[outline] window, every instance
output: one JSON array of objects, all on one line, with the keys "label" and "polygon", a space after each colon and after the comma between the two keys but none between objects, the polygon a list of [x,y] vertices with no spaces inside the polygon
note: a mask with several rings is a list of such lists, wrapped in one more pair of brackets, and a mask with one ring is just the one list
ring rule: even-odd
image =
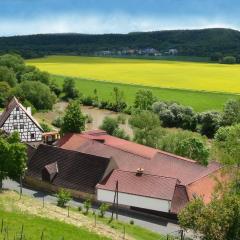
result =
[{"label": "window", "polygon": [[17,115],[14,115],[13,118],[15,120],[17,120]]},{"label": "window", "polygon": [[35,138],[35,134],[33,133],[32,132],[30,136],[32,140],[33,139]]},{"label": "window", "polygon": [[18,129],[18,125],[16,124],[13,125],[14,130],[17,130]]},{"label": "window", "polygon": [[23,115],[21,113],[20,118],[21,119],[23,119]]},{"label": "window", "polygon": [[19,107],[16,107],[16,111],[19,111]]},{"label": "window", "polygon": [[20,124],[20,129],[24,129],[24,124]]}]

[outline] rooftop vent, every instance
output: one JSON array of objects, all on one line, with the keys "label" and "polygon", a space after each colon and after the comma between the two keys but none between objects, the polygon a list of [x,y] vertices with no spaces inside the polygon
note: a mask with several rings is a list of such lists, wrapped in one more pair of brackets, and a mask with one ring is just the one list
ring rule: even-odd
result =
[{"label": "rooftop vent", "polygon": [[144,169],[142,168],[138,168],[136,174],[136,176],[142,176],[144,172]]}]

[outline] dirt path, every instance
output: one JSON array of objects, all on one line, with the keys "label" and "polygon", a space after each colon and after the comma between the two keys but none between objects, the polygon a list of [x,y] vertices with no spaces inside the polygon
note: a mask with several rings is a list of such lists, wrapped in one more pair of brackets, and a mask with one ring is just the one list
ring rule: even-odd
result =
[{"label": "dirt path", "polygon": [[[21,212],[25,212],[29,214],[51,219],[65,222],[69,224],[72,224],[79,227],[83,227],[87,229],[91,232],[94,232],[100,235],[103,235],[110,238],[114,240],[118,240],[123,239],[123,233],[116,230],[107,225],[97,222],[96,227],[94,221],[94,220],[80,213],[74,211],[70,211],[70,215],[68,218],[68,213],[67,209],[63,209],[49,203],[45,203],[44,208],[43,207],[42,202],[22,195],[22,197],[20,201],[19,196],[16,192],[10,191],[6,191],[0,194],[0,207],[8,211],[20,210]],[[132,240],[134,239],[126,235],[125,240]]]}]

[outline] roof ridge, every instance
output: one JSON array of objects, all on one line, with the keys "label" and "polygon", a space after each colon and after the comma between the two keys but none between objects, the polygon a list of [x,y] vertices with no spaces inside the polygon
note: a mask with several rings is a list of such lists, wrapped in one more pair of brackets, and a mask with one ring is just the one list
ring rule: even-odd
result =
[{"label": "roof ridge", "polygon": [[[180,182],[180,180],[178,178],[166,176],[159,175],[147,173],[143,172],[143,175],[154,176],[154,177],[167,178],[174,179]],[[137,172],[130,171],[119,169],[114,169],[113,172],[115,171],[122,172],[135,173]]]},{"label": "roof ridge", "polygon": [[[151,158],[149,158],[145,156],[141,155],[137,153],[135,153],[122,149],[121,148],[109,145],[110,144],[100,143],[102,144],[113,149],[117,149],[127,153],[131,153],[130,154],[139,156],[149,160],[153,159]],[[84,137],[84,133],[82,136],[87,139],[90,140],[97,142],[98,142],[97,139],[92,139],[85,136]],[[134,143],[133,141],[132,143]],[[141,145],[140,143],[139,145]]]}]

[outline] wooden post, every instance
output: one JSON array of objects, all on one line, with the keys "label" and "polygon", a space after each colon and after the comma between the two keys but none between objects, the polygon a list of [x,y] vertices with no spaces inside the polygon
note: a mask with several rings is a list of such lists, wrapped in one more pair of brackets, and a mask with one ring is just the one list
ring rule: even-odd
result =
[{"label": "wooden post", "polygon": [[116,218],[118,221],[118,180],[116,183],[116,194],[117,192],[116,197]]},{"label": "wooden post", "polygon": [[181,238],[179,239],[184,240],[184,234],[183,230],[180,230],[180,236]]},{"label": "wooden post", "polygon": [[94,216],[95,222],[94,220],[94,225],[96,228],[96,212]]},{"label": "wooden post", "polygon": [[23,240],[23,232],[24,226],[22,224],[21,233],[20,240]]},{"label": "wooden post", "polygon": [[43,199],[43,209],[45,205],[45,198],[44,195],[42,201]]},{"label": "wooden post", "polygon": [[41,236],[41,240],[44,240],[44,230],[42,230]]},{"label": "wooden post", "polygon": [[20,176],[20,200],[22,196],[22,173]]},{"label": "wooden post", "polygon": [[1,235],[3,232],[4,222],[2,218],[1,229]]},{"label": "wooden post", "polygon": [[124,224],[123,233],[123,239],[125,239],[126,231],[125,226]]},{"label": "wooden post", "polygon": [[68,207],[68,217],[70,217],[69,208],[69,204]]}]

